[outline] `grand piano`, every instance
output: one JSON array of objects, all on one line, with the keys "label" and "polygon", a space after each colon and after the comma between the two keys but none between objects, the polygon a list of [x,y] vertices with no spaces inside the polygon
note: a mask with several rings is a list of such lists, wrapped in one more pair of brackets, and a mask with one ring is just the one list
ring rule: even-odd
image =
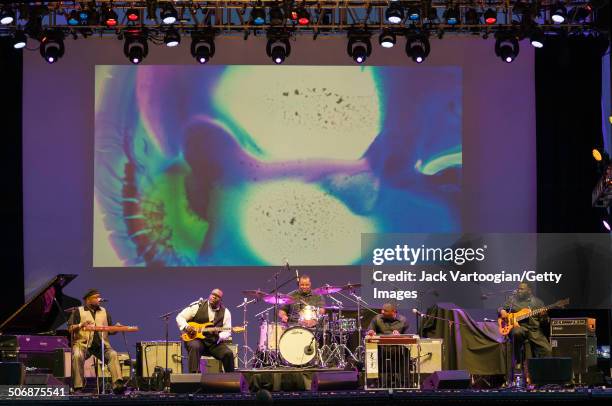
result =
[{"label": "grand piano", "polygon": [[63,378],[70,377],[70,349],[69,336],[66,330],[57,330],[66,322],[68,313],[71,309],[80,305],[80,300],[63,294],[63,288],[71,282],[77,275],[71,274],[59,274],[52,278],[39,289],[15,312],[0,324],[0,362],[22,362],[28,372],[37,373],[51,373],[56,377]]}]

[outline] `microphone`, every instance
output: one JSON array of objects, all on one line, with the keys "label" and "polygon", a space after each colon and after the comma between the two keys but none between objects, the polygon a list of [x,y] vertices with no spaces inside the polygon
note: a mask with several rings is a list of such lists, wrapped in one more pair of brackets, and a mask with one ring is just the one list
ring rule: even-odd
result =
[{"label": "microphone", "polygon": [[296,281],[298,284],[299,286],[299,274],[297,268],[295,271],[296,277]]},{"label": "microphone", "polygon": [[109,302],[109,300],[104,298],[102,298],[100,299],[99,300],[100,303],[106,302]]},{"label": "microphone", "polygon": [[309,345],[305,347],[304,348],[304,354],[307,355],[312,355],[314,352],[313,341],[314,343],[315,337],[313,337]]},{"label": "microphone", "polygon": [[418,309],[414,308],[412,309],[412,313],[418,315],[423,316],[423,312],[422,314]]},{"label": "microphone", "polygon": [[483,321],[488,322],[497,322],[497,320],[495,320],[488,318],[483,318]]}]

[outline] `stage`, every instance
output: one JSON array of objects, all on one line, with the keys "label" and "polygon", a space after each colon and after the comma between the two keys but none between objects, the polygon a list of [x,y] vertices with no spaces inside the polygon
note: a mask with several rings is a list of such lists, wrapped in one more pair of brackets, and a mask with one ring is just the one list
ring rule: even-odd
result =
[{"label": "stage", "polygon": [[[612,400],[612,389],[569,389],[565,390],[542,390],[524,391],[502,390],[450,390],[428,391],[415,390],[409,391],[400,390],[392,391],[367,391],[359,390],[347,391],[289,392],[230,394],[175,394],[155,392],[131,392],[122,396],[112,395],[71,395],[66,397],[51,399],[43,399],[45,404],[98,405],[108,404],[171,405],[220,405],[241,403],[246,404],[304,405],[321,404],[363,404],[374,405],[409,404],[434,405],[455,403],[488,404],[495,402],[503,402],[507,404],[534,402],[554,403],[559,402],[567,403],[604,402],[609,404]],[[16,399],[2,398],[0,404],[14,404]]]}]

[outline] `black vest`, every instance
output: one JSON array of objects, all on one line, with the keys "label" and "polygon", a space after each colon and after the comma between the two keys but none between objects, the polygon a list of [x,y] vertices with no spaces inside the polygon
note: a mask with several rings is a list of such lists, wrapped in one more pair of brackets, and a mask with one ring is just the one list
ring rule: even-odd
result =
[{"label": "black vest", "polygon": [[[191,321],[202,324],[209,322],[208,309],[209,304],[208,301],[203,301],[200,305],[194,317]],[[213,327],[222,327],[225,313],[225,308],[221,303],[218,310],[214,314]]]}]

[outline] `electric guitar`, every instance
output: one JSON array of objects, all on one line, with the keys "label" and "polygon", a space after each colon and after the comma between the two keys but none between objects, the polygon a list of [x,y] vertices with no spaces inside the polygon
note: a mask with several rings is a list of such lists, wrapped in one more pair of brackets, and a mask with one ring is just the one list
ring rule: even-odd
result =
[{"label": "electric guitar", "polygon": [[204,333],[215,333],[225,331],[231,331],[235,333],[240,333],[245,330],[245,326],[238,326],[229,328],[217,327],[209,327],[213,325],[212,321],[202,324],[194,322],[188,322],[188,325],[194,328],[195,332],[190,333],[185,332],[181,334],[181,339],[185,342],[191,341],[197,338],[203,339],[205,338]]},{"label": "electric guitar", "polygon": [[548,309],[563,307],[569,304],[569,298],[565,298],[565,299],[558,301],[553,304],[540,308],[533,310],[528,308],[522,309],[516,312],[508,313],[506,318],[498,317],[498,326],[500,334],[505,336],[509,334],[512,328],[519,326],[519,321],[526,319],[530,317],[539,315],[545,313]]}]

